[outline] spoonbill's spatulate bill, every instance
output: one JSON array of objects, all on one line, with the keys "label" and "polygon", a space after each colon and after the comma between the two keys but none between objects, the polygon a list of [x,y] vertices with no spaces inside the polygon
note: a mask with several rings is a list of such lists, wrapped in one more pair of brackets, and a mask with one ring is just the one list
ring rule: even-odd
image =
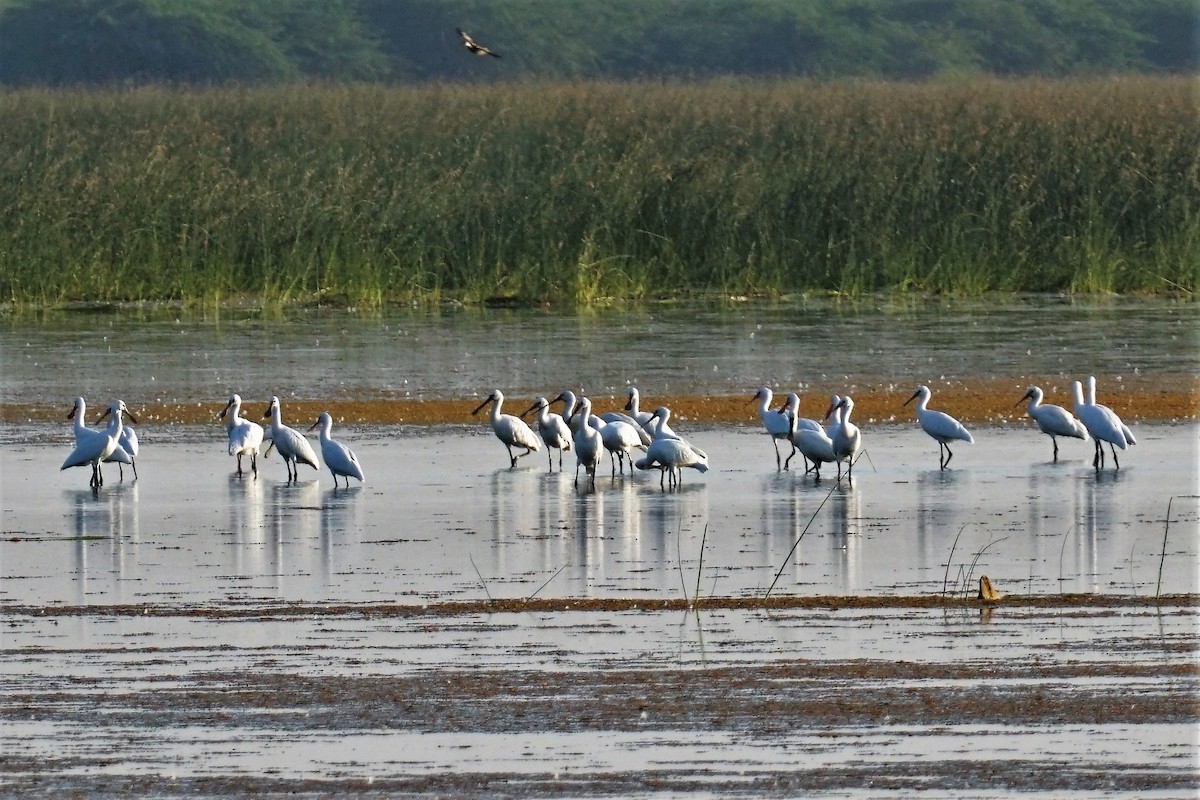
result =
[{"label": "spoonbill's spatulate bill", "polygon": [[320,465],[315,452],[310,443],[302,434],[282,423],[280,402],[277,396],[272,396],[270,403],[263,416],[271,420],[269,430],[273,445],[283,459],[288,472],[288,482],[298,480],[298,463],[304,463],[319,471]]},{"label": "spoonbill's spatulate bill", "polygon": [[628,389],[628,399],[624,409],[644,429],[653,416],[653,413],[641,411],[639,407],[640,403],[640,395],[639,390],[631,385]]},{"label": "spoonbill's spatulate bill", "polygon": [[257,477],[257,457],[264,438],[264,432],[262,426],[255,422],[240,417],[242,398],[235,393],[229,396],[227,403],[219,415],[225,421],[228,437],[228,454],[237,458],[237,474],[242,476],[242,456],[251,457],[251,467],[253,474]]},{"label": "spoonbill's spatulate bill", "polygon": [[[471,412],[473,416],[491,403],[490,424],[495,434],[506,447],[510,460],[510,467],[515,467],[518,458],[541,449],[541,440],[523,420],[508,414],[503,414],[501,410],[504,396],[500,390],[494,390],[482,403]],[[518,455],[514,455],[513,447],[525,449]]]},{"label": "spoonbill's spatulate bill", "polygon": [[88,485],[97,488],[103,483],[99,467],[100,463],[111,455],[118,446],[116,437],[107,430],[99,431],[88,428],[82,423],[86,410],[86,405],[82,397],[77,397],[68,418],[74,420],[75,447],[62,464],[59,471],[74,467],[92,466],[92,474]]},{"label": "spoonbill's spatulate bill", "polygon": [[1040,387],[1030,386],[1024,396],[1016,404],[1029,400],[1026,407],[1029,417],[1033,419],[1041,431],[1052,438],[1053,448],[1053,460],[1057,462],[1058,454],[1057,436],[1062,436],[1087,440],[1089,436],[1085,426],[1064,408],[1056,405],[1043,403],[1044,393]]},{"label": "spoonbill's spatulate bill", "polygon": [[322,457],[334,477],[335,489],[338,485],[337,480],[340,475],[346,479],[346,487],[349,488],[349,478],[354,477],[361,482],[365,480],[362,468],[356,454],[347,446],[331,438],[332,418],[328,412],[321,412],[316,421],[308,430],[318,428]]},{"label": "spoonbill's spatulate bill", "polygon": [[973,443],[973,438],[969,431],[956,419],[940,411],[932,410],[927,407],[932,391],[926,386],[920,385],[909,399],[904,402],[905,406],[917,398],[916,414],[920,425],[925,432],[939,443],[939,467],[944,470],[949,463],[953,455],[948,443],[952,441],[962,441]]},{"label": "spoonbill's spatulate bill", "polygon": [[1125,427],[1117,415],[1105,406],[1085,402],[1081,381],[1074,381],[1072,385],[1073,405],[1075,413],[1095,442],[1093,465],[1097,470],[1103,467],[1104,461],[1103,442],[1109,442],[1115,466],[1119,470],[1119,463],[1116,453],[1116,449],[1125,450],[1128,445],[1125,431]]},{"label": "spoonbill's spatulate bill", "polygon": [[136,424],[137,419],[122,400],[115,400],[110,403],[106,410],[97,421],[97,424],[107,417],[109,421],[107,428],[108,433],[116,437],[117,447],[104,461],[118,463],[120,478],[123,482],[123,464],[129,464],[133,470],[135,482],[138,478],[135,460],[139,448],[139,444],[135,429],[124,424],[123,415],[127,414]]},{"label": "spoonbill's spatulate bill", "polygon": [[564,450],[570,450],[572,444],[571,431],[563,417],[550,411],[549,404],[545,397],[538,396],[530,408],[521,414],[522,419],[531,412],[536,412],[535,424],[539,435],[547,447],[549,471],[553,472],[553,451],[558,449],[559,457],[559,470],[562,471],[562,454]]}]

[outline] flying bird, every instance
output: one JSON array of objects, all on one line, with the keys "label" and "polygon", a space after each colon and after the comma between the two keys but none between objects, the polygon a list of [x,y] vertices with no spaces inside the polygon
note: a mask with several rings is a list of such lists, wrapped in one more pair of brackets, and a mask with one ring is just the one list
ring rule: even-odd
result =
[{"label": "flying bird", "polygon": [[456,28],[457,33],[461,37],[464,47],[473,54],[479,56],[491,56],[497,58],[502,57],[498,53],[475,41],[472,36],[460,28]]}]

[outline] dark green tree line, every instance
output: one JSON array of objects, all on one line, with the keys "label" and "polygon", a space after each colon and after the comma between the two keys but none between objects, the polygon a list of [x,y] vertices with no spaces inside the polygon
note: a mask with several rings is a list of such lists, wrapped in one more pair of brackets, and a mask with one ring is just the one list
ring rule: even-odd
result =
[{"label": "dark green tree line", "polygon": [[[988,74],[1066,76],[1121,72],[1187,72],[1196,69],[1200,0],[739,0],[517,0],[501,3],[483,0],[0,0],[0,83],[11,85],[63,85],[141,83],[258,83],[297,80],[356,80],[687,79],[726,76],[823,78],[853,76],[904,79]],[[461,47],[454,28],[462,26],[503,54],[501,59],[475,59]]]}]

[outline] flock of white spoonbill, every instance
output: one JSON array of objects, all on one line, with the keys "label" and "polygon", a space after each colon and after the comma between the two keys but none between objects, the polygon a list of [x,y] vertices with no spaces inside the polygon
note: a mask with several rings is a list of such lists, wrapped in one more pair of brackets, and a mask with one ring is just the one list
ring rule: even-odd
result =
[{"label": "flock of white spoonbill", "polygon": [[[490,426],[507,449],[511,467],[522,457],[546,447],[551,472],[556,449],[561,472],[563,451],[572,450],[576,459],[575,482],[582,468],[591,484],[606,452],[613,477],[626,469],[660,470],[660,486],[680,486],[685,467],[704,473],[709,469],[708,455],[669,427],[670,410],[661,405],[652,414],[639,409],[639,391],[631,386],[624,411],[592,415],[591,399],[564,390],[552,400],[540,396],[519,416],[502,413],[503,393],[496,389],[471,413],[475,415],[490,405]],[[850,481],[855,459],[862,447],[862,431],[851,421],[853,398],[834,394],[822,421],[799,417],[799,396],[792,392],[780,408],[772,408],[773,392],[765,385],[753,395],[764,428],[774,443],[777,468],[786,470],[798,451],[808,472],[819,477],[822,464],[836,463],[840,482],[843,462]],[[1032,385],[1016,404],[1025,402],[1028,414],[1052,441],[1054,460],[1058,457],[1057,436],[1095,440],[1093,467],[1104,467],[1103,444],[1107,442],[1118,470],[1117,452],[1137,443],[1132,433],[1111,409],[1095,402],[1095,377],[1088,377],[1086,398],[1081,381],[1073,381],[1073,414],[1060,406],[1043,403],[1043,389]],[[241,416],[242,398],[233,393],[220,413],[228,433],[228,454],[237,458],[237,474],[243,474],[242,457],[250,457],[250,470],[257,476],[257,458],[276,448],[284,461],[289,481],[298,479],[299,464],[321,469],[316,452],[304,434],[283,424],[279,398],[272,397],[262,418],[271,420],[267,427]],[[123,416],[138,421],[122,400],[113,400],[95,424],[109,420],[105,429],[88,428],[85,423],[86,406],[83,397],[77,397],[68,418],[74,420],[75,447],[60,468],[91,466],[91,487],[103,485],[100,463],[117,462],[123,479],[123,464],[130,464],[137,479],[135,459],[140,445],[134,428],[124,424]],[[945,469],[953,456],[950,442],[975,442],[971,433],[949,414],[928,408],[931,390],[922,384],[903,405],[916,401],[916,417],[922,429],[939,444],[939,469]],[[364,480],[364,472],[354,451],[331,437],[332,417],[323,411],[308,430],[319,429],[320,453],[338,486],[338,478]],[[787,441],[792,449],[784,460],[778,441]],[[534,412],[536,432],[523,419]],[[562,403],[561,415],[550,410],[553,403]],[[645,452],[634,461],[634,450]]]}]

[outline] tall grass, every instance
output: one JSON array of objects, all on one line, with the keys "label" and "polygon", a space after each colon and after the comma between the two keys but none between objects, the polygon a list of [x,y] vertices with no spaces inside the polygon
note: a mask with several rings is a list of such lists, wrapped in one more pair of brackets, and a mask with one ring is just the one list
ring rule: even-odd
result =
[{"label": "tall grass", "polygon": [[373,306],[399,300],[517,301],[593,305],[607,300],[716,292],[763,295],[803,292],[1174,291],[1196,292],[1200,276],[1200,127],[1189,77],[929,84],[778,82],[687,85],[575,84],[400,88],[371,86],[193,90],[11,91],[0,93],[0,299],[42,305],[74,300],[172,300],[209,303],[250,295],[278,303],[319,301]]}]

